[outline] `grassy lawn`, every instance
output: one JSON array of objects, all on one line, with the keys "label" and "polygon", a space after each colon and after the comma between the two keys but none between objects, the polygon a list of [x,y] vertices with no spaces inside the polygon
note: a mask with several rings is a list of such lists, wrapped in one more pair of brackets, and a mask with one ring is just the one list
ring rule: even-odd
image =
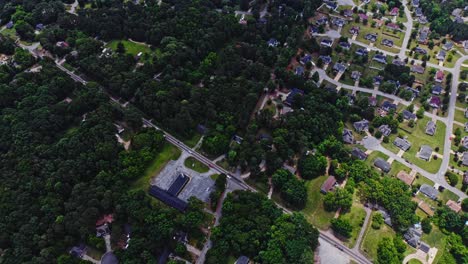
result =
[{"label": "grassy lawn", "polygon": [[468,119],[464,117],[464,112],[457,109],[456,108],[454,117],[455,121],[457,121],[463,124],[468,121]]},{"label": "grassy lawn", "polygon": [[373,166],[373,164],[376,158],[381,158],[385,160],[386,161],[389,157],[386,155],[378,151],[373,151],[368,157],[366,160],[366,162],[369,166]]},{"label": "grassy lawn", "polygon": [[377,255],[377,250],[378,244],[382,239],[386,237],[391,238],[395,237],[395,232],[391,228],[384,224],[377,230],[371,227],[372,223],[372,217],[377,212],[373,212],[371,216],[371,220],[368,226],[362,242],[361,249],[365,255],[374,260],[376,259]]},{"label": "grassy lawn", "polygon": [[416,259],[413,259],[409,260],[410,261],[406,263],[410,264],[422,264],[422,262]]},{"label": "grassy lawn", "polygon": [[205,173],[209,171],[209,167],[192,157],[188,157],[184,162],[185,167],[186,167],[200,173]]},{"label": "grassy lawn", "polygon": [[210,178],[215,181],[216,181],[220,174],[214,174],[210,175]]},{"label": "grassy lawn", "polygon": [[201,136],[199,133],[195,133],[193,137],[189,139],[185,140],[183,140],[184,145],[185,144],[191,148],[195,147],[195,146],[198,142],[200,140]]},{"label": "grassy lawn", "polygon": [[387,143],[382,142],[382,146],[386,149],[396,154],[401,150],[393,144],[394,138],[395,140],[395,136],[394,134],[392,138],[392,135],[390,135],[391,140]]},{"label": "grassy lawn", "polygon": [[150,48],[147,46],[143,44],[136,43],[126,40],[113,40],[106,45],[106,47],[108,47],[115,51],[119,42],[122,42],[126,50],[126,52],[132,55],[136,55],[140,52],[146,53],[150,54],[152,52]]},{"label": "grassy lawn", "polygon": [[351,235],[351,236],[345,243],[348,247],[352,248],[355,244],[365,219],[366,213],[363,207],[363,205],[357,202],[353,201],[353,204],[351,208],[350,212],[341,215],[342,218],[345,219],[349,220],[353,228]]},{"label": "grassy lawn", "polygon": [[167,163],[168,161],[173,160],[177,160],[181,153],[179,149],[172,145],[167,143],[156,157],[147,169],[144,175],[135,181],[132,185],[132,189],[141,189],[146,191],[149,187],[151,178],[157,175]]},{"label": "grassy lawn", "polygon": [[431,186],[435,185],[434,184],[434,182],[429,179],[418,174],[417,174],[415,179],[413,183],[413,185],[418,185],[427,184]]},{"label": "grassy lawn", "polygon": [[335,212],[328,212],[324,210],[323,203],[323,199],[324,195],[320,193],[320,188],[323,183],[327,178],[325,175],[306,182],[305,187],[306,185],[308,195],[307,200],[305,207],[302,211],[309,222],[315,226],[320,229],[328,229],[330,225],[330,221],[334,216]]},{"label": "grassy lawn", "polygon": [[421,240],[425,242],[432,247],[436,247],[438,250],[438,252],[433,263],[438,263],[438,259],[442,256],[445,250],[446,244],[446,236],[437,226],[433,225],[432,226],[432,230],[430,234],[425,234],[424,232]]},{"label": "grassy lawn", "polygon": [[442,192],[441,191],[438,198],[443,202],[444,205],[448,200],[457,201],[459,198],[459,196],[450,191],[446,189]]},{"label": "grassy lawn", "polygon": [[12,29],[7,29],[5,28],[2,32],[1,30],[1,34],[5,36],[9,37],[13,39],[16,39],[17,38],[16,31],[13,27]]},{"label": "grassy lawn", "polygon": [[397,161],[393,161],[391,165],[391,169],[389,173],[388,174],[395,177],[398,173],[398,172],[402,171],[406,171],[408,174],[411,170],[410,169],[401,163]]}]

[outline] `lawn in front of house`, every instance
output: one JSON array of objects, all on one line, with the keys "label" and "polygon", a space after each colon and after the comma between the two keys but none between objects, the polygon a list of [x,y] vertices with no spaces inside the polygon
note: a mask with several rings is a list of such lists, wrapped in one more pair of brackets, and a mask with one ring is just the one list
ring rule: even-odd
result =
[{"label": "lawn in front of house", "polygon": [[369,154],[366,160],[366,163],[370,166],[375,168],[373,164],[377,158],[381,158],[386,161],[389,157],[383,153],[382,153],[378,151],[373,151],[373,152]]},{"label": "lawn in front of house", "polygon": [[144,53],[150,54],[153,52],[152,51],[147,45],[133,42],[128,40],[114,40],[109,42],[106,46],[106,47],[110,48],[115,51],[117,50],[117,46],[120,41],[124,46],[126,51],[126,52],[134,56],[141,52]]},{"label": "lawn in front of house", "polygon": [[391,165],[391,169],[388,174],[391,176],[397,177],[396,176],[400,171],[404,171],[408,173],[412,170],[410,169],[403,164],[395,160],[396,161],[393,161]]},{"label": "lawn in front of house", "polygon": [[461,123],[462,124],[463,124],[468,121],[468,120],[465,116],[463,111],[456,109],[455,110],[454,120]]},{"label": "lawn in front of house", "polygon": [[302,211],[308,221],[318,228],[324,230],[329,228],[330,224],[330,220],[334,218],[335,212],[326,212],[323,206],[323,201],[324,195],[320,191],[321,185],[324,183],[328,176],[324,175],[311,180],[304,182],[307,189],[307,201],[305,207]]},{"label": "lawn in front of house", "polygon": [[419,186],[423,184],[428,184],[426,185],[434,186],[434,182],[432,180],[425,178],[427,177],[422,176],[419,174],[417,174],[415,179],[412,185],[414,186],[418,186],[419,184]]},{"label": "lawn in front of house", "polygon": [[196,159],[192,157],[188,157],[184,162],[185,167],[186,167],[200,173],[205,173],[209,171],[209,167],[202,163]]}]

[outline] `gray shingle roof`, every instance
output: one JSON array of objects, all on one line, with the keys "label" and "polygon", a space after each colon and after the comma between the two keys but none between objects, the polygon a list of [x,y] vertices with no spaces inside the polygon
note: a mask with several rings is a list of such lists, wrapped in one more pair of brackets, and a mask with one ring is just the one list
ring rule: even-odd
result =
[{"label": "gray shingle roof", "polygon": [[439,193],[438,190],[431,186],[427,184],[422,184],[420,188],[420,192],[432,199],[435,200],[436,200]]},{"label": "gray shingle roof", "polygon": [[433,135],[435,134],[436,130],[436,126],[435,122],[431,121],[429,121],[426,126],[426,128],[425,133],[432,136]]},{"label": "gray shingle roof", "polygon": [[405,139],[398,137],[393,141],[394,145],[403,150],[406,151],[411,147],[411,143]]},{"label": "gray shingle roof", "polygon": [[430,146],[426,145],[422,145],[420,148],[419,154],[419,158],[423,159],[427,161],[430,160],[432,153],[432,148]]},{"label": "gray shingle roof", "polygon": [[376,167],[381,169],[382,171],[386,172],[390,171],[391,166],[390,163],[389,163],[381,158],[377,158],[374,162],[374,166],[376,166]]}]

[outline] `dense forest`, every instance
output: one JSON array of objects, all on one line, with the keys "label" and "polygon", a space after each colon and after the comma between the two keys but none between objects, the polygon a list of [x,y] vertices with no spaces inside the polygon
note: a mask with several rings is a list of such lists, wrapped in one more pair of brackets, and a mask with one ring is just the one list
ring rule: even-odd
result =
[{"label": "dense forest", "polygon": [[432,0],[421,0],[420,5],[428,19],[431,23],[431,29],[438,33],[441,37],[447,34],[452,35],[455,41],[462,41],[468,39],[468,24],[464,23],[457,23],[450,17],[454,9],[459,8],[463,9],[467,5],[466,1],[462,0],[452,1],[446,1]]}]

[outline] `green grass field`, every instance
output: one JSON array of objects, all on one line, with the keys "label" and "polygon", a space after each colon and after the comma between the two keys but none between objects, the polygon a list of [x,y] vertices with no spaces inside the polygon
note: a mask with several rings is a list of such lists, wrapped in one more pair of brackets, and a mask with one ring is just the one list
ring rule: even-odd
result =
[{"label": "green grass field", "polygon": [[106,45],[106,47],[108,47],[115,51],[119,42],[122,42],[126,50],[126,52],[132,55],[136,55],[140,52],[141,52],[149,54],[153,51],[147,46],[143,44],[133,42],[126,40],[113,40]]},{"label": "green grass field", "polygon": [[413,259],[409,260],[410,261],[406,263],[410,264],[422,264],[422,262],[416,259]]},{"label": "green grass field", "polygon": [[377,230],[371,227],[372,223],[372,216],[377,212],[373,212],[371,216],[370,222],[368,226],[361,245],[361,249],[363,253],[373,260],[377,259],[377,250],[378,244],[382,239],[386,237],[391,238],[395,237],[395,231],[393,230],[385,224],[384,224]]},{"label": "green grass field", "polygon": [[395,178],[399,171],[405,171],[409,173],[411,170],[407,167],[401,163],[397,161],[393,161],[391,165],[391,169],[388,174],[391,176],[395,176]]},{"label": "green grass field", "polygon": [[205,173],[209,171],[209,167],[192,157],[188,157],[184,162],[185,167],[186,167],[200,173]]},{"label": "green grass field", "polygon": [[468,119],[464,117],[464,112],[457,109],[456,108],[455,113],[454,120],[459,122],[463,124],[468,121]]},{"label": "green grass field", "polygon": [[171,144],[165,144],[161,151],[155,158],[151,164],[147,169],[144,175],[135,181],[132,185],[132,189],[141,189],[146,191],[149,187],[151,178],[157,175],[167,163],[168,161],[173,160],[177,160],[181,153],[180,150]]},{"label": "green grass field", "polygon": [[434,182],[430,180],[425,177],[421,176],[422,175],[417,174],[415,179],[413,183],[413,185],[418,185],[427,184],[431,186],[435,185],[434,184]]},{"label": "green grass field", "polygon": [[376,158],[381,158],[385,160],[386,161],[389,157],[386,155],[378,151],[374,151],[370,154],[369,154],[365,162],[370,166],[373,167],[373,165],[375,161]]},{"label": "green grass field", "polygon": [[327,178],[327,176],[321,176],[310,181],[306,181],[305,185],[307,189],[307,195],[308,193],[307,201],[305,207],[302,211],[309,222],[315,226],[320,229],[328,229],[330,225],[330,221],[334,216],[335,212],[328,212],[324,210],[323,203],[323,199],[324,195],[320,193],[320,188],[323,183]]},{"label": "green grass field", "polygon": [[432,225],[432,230],[430,234],[423,234],[421,240],[425,242],[432,247],[436,247],[438,250],[437,254],[433,262],[434,263],[438,263],[438,261],[443,254],[445,250],[446,244],[446,236],[436,225]]},{"label": "green grass field", "polygon": [[353,228],[351,235],[351,236],[348,240],[344,242],[348,247],[352,248],[355,244],[365,218],[366,214],[362,204],[355,202],[353,202],[353,206],[351,208],[350,212],[341,215],[342,218],[345,219],[349,220]]}]

